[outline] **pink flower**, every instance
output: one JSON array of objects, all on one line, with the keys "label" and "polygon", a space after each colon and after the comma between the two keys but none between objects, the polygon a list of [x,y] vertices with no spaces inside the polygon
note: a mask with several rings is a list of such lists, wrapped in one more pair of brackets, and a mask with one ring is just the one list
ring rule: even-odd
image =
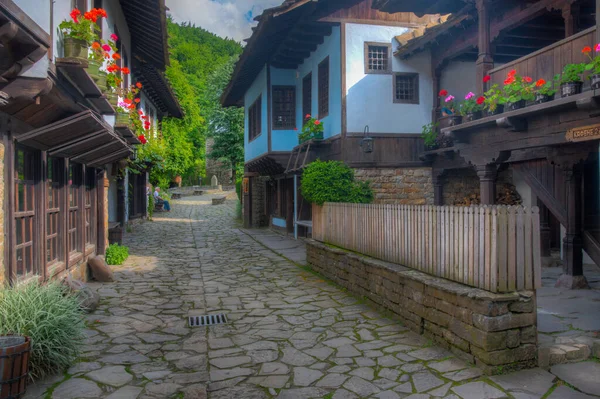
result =
[{"label": "pink flower", "polygon": [[107,52],[110,52],[112,50],[110,46],[106,44],[105,43],[102,47],[103,50]]},{"label": "pink flower", "polygon": [[472,92],[470,92],[465,96],[465,100],[469,100],[475,96],[476,95]]},{"label": "pink flower", "polygon": [[296,127],[295,126],[294,131],[297,131],[299,129]]},{"label": "pink flower", "polygon": [[595,47],[595,51],[598,52],[600,52],[600,43],[598,43]]},{"label": "pink flower", "polygon": [[451,95],[449,96],[445,99],[445,102],[448,103],[454,100],[455,98],[455,97]]},{"label": "pink flower", "polygon": [[111,40],[115,42],[118,41],[118,36],[115,34],[111,34],[110,36]]},{"label": "pink flower", "polygon": [[318,124],[319,126],[321,122],[319,120],[315,120],[314,124],[318,126]]}]

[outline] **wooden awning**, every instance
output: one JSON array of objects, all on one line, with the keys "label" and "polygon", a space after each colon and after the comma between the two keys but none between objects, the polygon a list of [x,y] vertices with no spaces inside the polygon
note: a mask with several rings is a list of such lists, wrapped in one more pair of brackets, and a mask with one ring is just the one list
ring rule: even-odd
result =
[{"label": "wooden awning", "polygon": [[93,164],[96,160],[112,156],[116,154],[124,154],[121,158],[126,157],[134,151],[98,114],[88,110],[48,125],[16,136],[18,142],[37,149],[47,151],[50,156],[69,158],[79,162],[88,164],[95,167],[102,164]]},{"label": "wooden awning", "polygon": [[141,143],[135,133],[129,126],[123,125],[115,125],[115,131],[121,135],[128,143],[133,145],[137,144],[141,144]]}]

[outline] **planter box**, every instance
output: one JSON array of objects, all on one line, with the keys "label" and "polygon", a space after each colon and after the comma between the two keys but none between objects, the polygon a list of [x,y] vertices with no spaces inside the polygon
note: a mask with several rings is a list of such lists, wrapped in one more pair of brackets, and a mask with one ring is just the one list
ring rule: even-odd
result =
[{"label": "planter box", "polygon": [[20,398],[24,396],[29,378],[28,372],[31,341],[29,337],[21,337],[17,336],[13,337],[8,336],[6,337],[0,337],[0,399],[5,399]]}]

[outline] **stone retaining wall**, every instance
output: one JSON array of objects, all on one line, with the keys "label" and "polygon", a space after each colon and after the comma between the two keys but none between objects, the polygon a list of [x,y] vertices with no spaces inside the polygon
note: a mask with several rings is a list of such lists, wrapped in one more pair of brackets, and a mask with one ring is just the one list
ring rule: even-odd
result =
[{"label": "stone retaining wall", "polygon": [[355,176],[357,180],[365,181],[369,181],[374,193],[375,203],[380,204],[433,205],[433,192],[431,168],[427,167],[420,168],[400,168],[396,169],[384,168],[363,168],[355,169]]},{"label": "stone retaining wall", "polygon": [[307,244],[307,262],[314,270],[355,294],[362,296],[377,305],[395,313],[415,332],[426,335],[438,345],[450,350],[465,360],[474,363],[488,374],[497,374],[508,370],[536,367],[537,339],[535,293],[531,291],[507,294],[495,294],[436,277],[395,264],[384,262],[310,240]]}]

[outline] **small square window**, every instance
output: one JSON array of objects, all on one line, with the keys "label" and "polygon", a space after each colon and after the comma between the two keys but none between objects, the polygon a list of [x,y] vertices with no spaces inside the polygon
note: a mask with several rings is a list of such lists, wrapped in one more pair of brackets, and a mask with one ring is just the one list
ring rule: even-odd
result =
[{"label": "small square window", "polygon": [[372,43],[366,42],[364,50],[365,52],[365,74],[387,74],[391,73],[391,44],[381,43]]},{"label": "small square window", "polygon": [[394,102],[396,103],[419,104],[419,75],[416,73],[396,73],[394,76]]}]

